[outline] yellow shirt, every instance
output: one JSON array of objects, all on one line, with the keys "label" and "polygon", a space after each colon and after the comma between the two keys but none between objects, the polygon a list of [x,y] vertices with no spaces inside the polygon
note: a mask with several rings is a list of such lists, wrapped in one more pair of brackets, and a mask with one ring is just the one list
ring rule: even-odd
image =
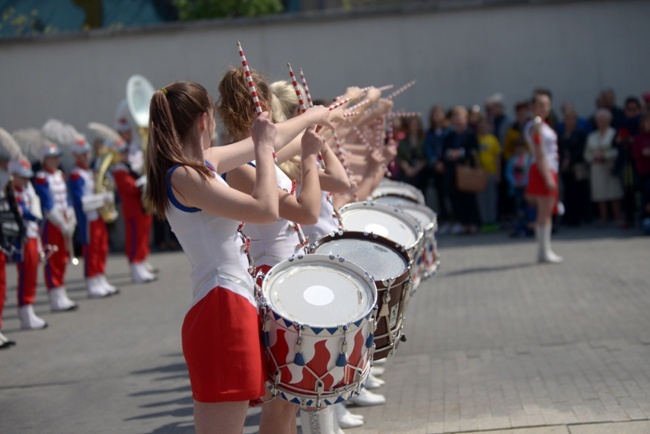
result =
[{"label": "yellow shirt", "polygon": [[495,136],[491,134],[480,136],[478,136],[479,150],[478,156],[481,167],[486,170],[491,174],[497,174],[497,163],[499,160],[501,152],[499,141]]}]

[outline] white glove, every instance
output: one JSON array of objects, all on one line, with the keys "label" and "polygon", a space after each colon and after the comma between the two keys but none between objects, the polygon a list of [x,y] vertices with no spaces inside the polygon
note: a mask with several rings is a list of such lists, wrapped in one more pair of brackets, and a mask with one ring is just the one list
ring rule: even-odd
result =
[{"label": "white glove", "polygon": [[105,204],[105,196],[102,194],[93,194],[89,195],[82,196],[82,208],[84,212],[94,211],[101,207]]},{"label": "white glove", "polygon": [[115,203],[115,195],[114,191],[105,191],[104,194],[104,203],[108,204],[112,204]]},{"label": "white glove", "polygon": [[77,223],[76,214],[73,208],[68,206],[65,210],[65,214],[66,220],[70,226],[72,226],[73,230]]},{"label": "white glove", "polygon": [[147,182],[147,176],[145,175],[141,175],[135,182],[135,186],[142,188],[143,188],[146,186]]},{"label": "white glove", "polygon": [[63,209],[58,207],[54,207],[51,211],[47,213],[46,217],[49,222],[63,231],[64,231],[67,224],[66,218],[65,218]]},{"label": "white glove", "polygon": [[68,237],[73,235],[75,230],[76,224],[76,222],[69,222],[62,231],[63,235]]}]

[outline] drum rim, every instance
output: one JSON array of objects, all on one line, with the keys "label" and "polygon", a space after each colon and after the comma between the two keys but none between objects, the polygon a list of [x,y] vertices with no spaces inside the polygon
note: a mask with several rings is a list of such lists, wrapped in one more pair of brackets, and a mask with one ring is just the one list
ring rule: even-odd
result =
[{"label": "drum rim", "polygon": [[404,204],[400,207],[404,212],[408,214],[409,213],[403,209],[418,210],[427,210],[424,213],[435,218],[428,223],[429,224],[424,225],[424,232],[437,231],[437,213],[427,206],[417,203],[419,204]]},{"label": "drum rim", "polygon": [[268,286],[279,270],[283,270],[291,267],[297,261],[313,262],[322,261],[328,261],[338,268],[344,268],[341,264],[351,265],[358,277],[369,284],[370,294],[368,306],[364,309],[363,314],[351,321],[345,323],[333,324],[326,327],[330,329],[337,328],[348,327],[352,324],[356,326],[372,316],[378,299],[378,289],[375,282],[369,274],[359,266],[353,262],[344,258],[330,258],[330,255],[317,254],[301,255],[293,256],[282,261],[272,267],[266,274],[263,280],[260,290],[260,305],[263,310],[270,310],[275,315],[282,318],[285,323],[289,327],[293,325],[309,330],[325,328],[322,326],[315,326],[299,321],[291,319],[272,308],[272,306],[265,290]]},{"label": "drum rim", "polygon": [[[351,232],[346,229],[343,221],[344,213],[350,209],[356,210],[358,208],[368,207],[377,209],[383,211],[387,214],[394,215],[398,215],[406,221],[412,228],[417,228],[417,235],[412,246],[403,246],[408,253],[417,251],[419,246],[421,245],[424,238],[424,230],[418,221],[413,217],[407,214],[402,210],[400,208],[371,201],[365,201],[363,202],[349,203],[340,208],[339,213],[341,217],[341,223],[344,231]],[[398,241],[392,240],[392,241],[402,245]]]},{"label": "drum rim", "polygon": [[[370,237],[367,241],[371,242],[380,241],[377,243],[390,248],[405,260],[406,264],[406,268],[400,274],[383,279],[376,279],[369,273],[370,277],[374,280],[378,292],[387,289],[387,282],[393,279],[396,279],[391,286],[403,284],[410,275],[413,264],[413,260],[403,245],[395,241],[377,234],[358,231],[335,231],[323,236],[313,244],[313,250],[315,254],[317,248],[331,241],[342,239],[355,239],[365,241],[362,237]],[[346,259],[346,260],[354,263],[353,259]],[[378,286],[379,282],[383,286]],[[339,255],[334,256],[338,257]]]}]

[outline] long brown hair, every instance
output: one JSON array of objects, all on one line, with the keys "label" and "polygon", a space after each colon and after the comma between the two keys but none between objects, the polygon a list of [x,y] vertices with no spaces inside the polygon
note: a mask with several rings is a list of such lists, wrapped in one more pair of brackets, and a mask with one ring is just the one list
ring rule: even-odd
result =
[{"label": "long brown hair", "polygon": [[188,155],[184,148],[195,148],[195,155],[202,151],[199,132],[194,128],[199,116],[205,113],[209,114],[213,103],[206,89],[198,83],[190,82],[174,82],[155,92],[150,103],[149,132],[146,161],[146,174],[148,180],[144,197],[153,205],[154,211],[160,219],[164,220],[166,210],[168,206],[167,179],[168,170],[175,165],[180,165],[190,167],[194,169],[207,179],[212,175],[204,162]]},{"label": "long brown hair", "polygon": [[[242,140],[250,136],[250,130],[257,116],[253,100],[250,95],[249,86],[246,80],[246,76],[243,68],[230,68],[225,74],[218,86],[220,97],[216,105],[217,112],[225,127],[230,137],[234,141]],[[263,110],[267,111],[270,110],[271,93],[267,83],[262,76],[253,70],[251,70],[251,76],[255,85],[258,97]]]}]

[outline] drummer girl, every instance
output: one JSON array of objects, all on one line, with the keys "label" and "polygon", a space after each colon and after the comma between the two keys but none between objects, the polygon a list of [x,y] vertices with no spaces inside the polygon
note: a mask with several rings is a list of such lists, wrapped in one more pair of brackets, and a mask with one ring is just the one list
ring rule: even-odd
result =
[{"label": "drummer girl", "polygon": [[537,209],[536,227],[536,233],[538,244],[538,262],[559,263],[564,259],[551,250],[550,240],[552,228],[552,215],[558,200],[558,171],[559,159],[556,133],[546,122],[551,110],[551,93],[541,89],[535,91],[532,102],[534,115],[539,122],[532,120],[527,123],[524,128],[524,136],[533,152],[534,159],[529,171],[529,179],[525,194]]},{"label": "drummer girl", "polygon": [[[277,136],[290,139],[297,128],[304,125],[273,126],[265,113],[252,126],[252,139],[238,145],[213,148],[210,153],[212,164],[205,162],[204,151],[210,146],[215,127],[214,112],[211,99],[204,87],[192,82],[175,82],[155,92],[150,105],[149,145],[147,151],[147,198],[160,218],[168,218],[171,226],[192,265],[193,300],[182,327],[183,352],[188,366],[194,404],[196,433],[242,433],[249,401],[259,399],[264,393],[265,375],[259,335],[258,314],[252,278],[247,271],[249,266],[237,228],[242,220],[259,224],[277,221],[279,200],[272,156]],[[254,157],[257,164],[251,195],[230,188],[218,174],[236,167]],[[313,111],[305,120],[328,124],[328,114],[322,107]]]},{"label": "drummer girl", "polygon": [[[279,197],[279,219],[268,225],[247,224],[242,228],[243,232],[250,240],[250,252],[256,268],[255,273],[259,283],[265,273],[273,266],[283,260],[297,254],[304,254],[307,243],[300,224],[316,224],[320,211],[320,188],[316,160],[323,141],[312,129],[307,129],[302,136],[301,157],[301,173],[302,183],[300,193],[296,195],[296,183],[289,178],[276,166],[275,173],[277,178],[276,193]],[[249,135],[250,126],[256,116],[255,108],[250,95],[243,68],[231,68],[224,76],[219,84],[220,101],[216,104],[218,113],[232,139],[240,141]],[[290,432],[295,426],[296,405],[280,399],[275,399],[265,403],[262,408],[261,424],[273,426],[273,432]],[[257,161],[242,166],[228,172],[225,178],[230,186],[243,192],[250,193],[253,187],[257,169]],[[253,71],[252,76],[261,105],[266,110],[270,109],[271,93],[268,86],[261,76]]]}]

